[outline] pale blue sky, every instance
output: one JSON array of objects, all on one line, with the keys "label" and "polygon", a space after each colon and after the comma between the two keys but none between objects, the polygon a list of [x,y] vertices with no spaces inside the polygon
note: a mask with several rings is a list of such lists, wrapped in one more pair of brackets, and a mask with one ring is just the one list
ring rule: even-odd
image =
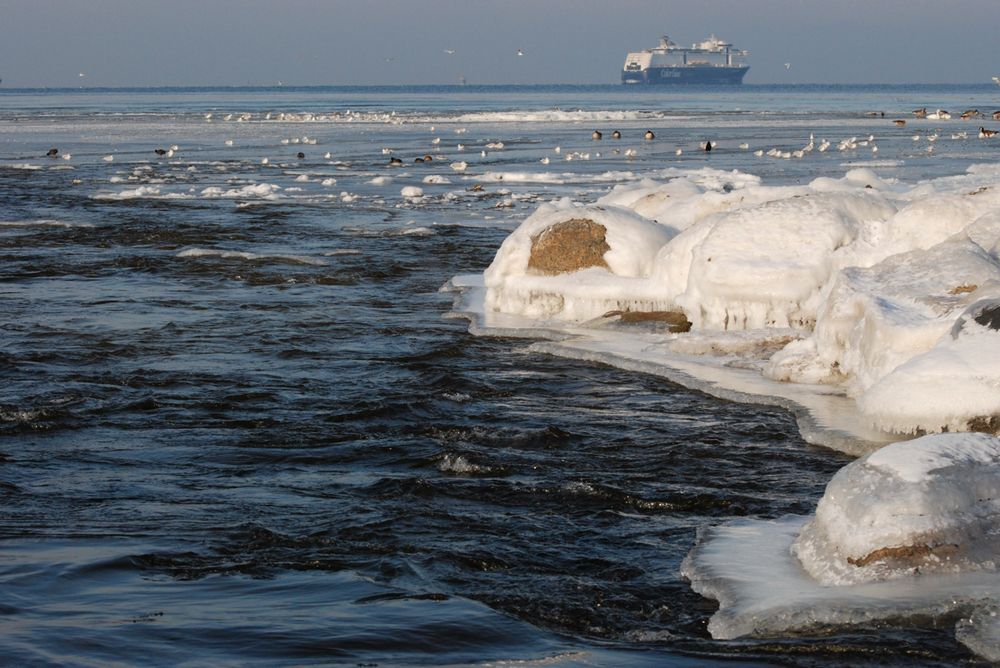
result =
[{"label": "pale blue sky", "polygon": [[454,84],[462,74],[473,84],[617,83],[626,52],[656,45],[662,33],[687,46],[712,32],[751,52],[747,83],[983,83],[1000,74],[1000,0],[230,0],[0,0],[0,75],[4,86],[112,86],[285,84],[294,85]]}]

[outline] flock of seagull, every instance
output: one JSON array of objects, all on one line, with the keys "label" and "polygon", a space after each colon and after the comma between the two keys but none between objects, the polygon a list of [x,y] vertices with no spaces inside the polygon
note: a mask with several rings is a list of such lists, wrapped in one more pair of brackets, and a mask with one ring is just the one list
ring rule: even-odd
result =
[{"label": "flock of seagull", "polygon": [[[777,148],[759,149],[753,152],[756,157],[801,158],[814,151],[825,152],[834,144],[824,138],[817,142],[814,135],[810,132],[808,143],[796,150],[785,150]],[[852,151],[867,147],[875,155],[879,150],[875,136],[871,134],[866,138],[851,137],[841,140],[836,146],[837,151]],[[928,120],[949,120],[953,117],[947,110],[939,109],[929,112],[925,106],[911,111],[914,118]],[[922,135],[918,133],[911,136],[914,143],[925,139],[929,144],[927,152],[933,152],[933,144],[939,137],[939,130]],[[281,145],[294,144],[316,145],[317,139],[305,136],[300,138],[282,139]],[[976,109],[968,109],[958,116],[963,120],[977,120],[989,117]],[[174,144],[167,149],[157,147],[153,152],[159,157],[172,158],[179,147]],[[487,157],[488,150],[499,150],[504,148],[503,141],[489,141],[481,151],[481,157]],[[590,160],[591,152],[573,151],[562,156],[567,160],[581,159]],[[225,121],[245,122],[251,119],[251,114],[228,114],[222,117]],[[995,137],[999,132],[980,125],[978,133],[980,140]],[[414,163],[425,163],[448,158],[428,154],[414,158]],[[70,160],[72,154],[61,154],[57,148],[51,148],[46,153],[46,157]],[[718,145],[716,141],[706,140],[698,143],[699,151],[710,152]],[[457,171],[465,171],[469,164],[463,160],[457,160],[450,163],[451,168]],[[605,133],[596,128],[591,134],[593,141],[602,141]],[[404,165],[402,159],[391,155],[388,165],[396,167]],[[967,139],[969,132],[961,131],[950,135],[953,140]],[[655,141],[655,132],[646,129],[642,137],[647,141]],[[623,136],[620,130],[615,129],[609,134],[612,140],[621,140]],[[284,114],[273,115],[269,113],[262,117],[266,120],[283,120]],[[907,125],[906,119],[898,118],[891,122],[899,128]],[[624,151],[625,157],[634,157],[638,153],[633,147]],[[441,137],[434,137],[430,143],[436,147],[441,143]],[[991,113],[992,120],[1000,120],[1000,110]],[[456,150],[464,152],[466,145],[457,142]],[[102,158],[106,163],[114,160],[114,155],[107,155]],[[738,149],[749,150],[749,143],[740,143]],[[541,164],[549,164],[551,159],[547,156],[540,159]],[[299,151],[296,157],[301,160],[305,158],[305,152]],[[214,114],[207,113],[204,120],[211,122]],[[225,146],[233,146],[233,139],[225,139]],[[872,116],[885,116],[884,112],[870,112]],[[553,148],[556,154],[562,154],[561,146]],[[383,148],[383,154],[391,154],[393,149]],[[679,156],[684,152],[681,148],[676,148],[675,154]],[[459,134],[465,133],[467,129],[461,128],[454,131]],[[331,159],[331,152],[325,152],[324,159]],[[261,164],[269,164],[268,158],[262,158]],[[623,153],[618,149],[612,149],[615,154]]]}]

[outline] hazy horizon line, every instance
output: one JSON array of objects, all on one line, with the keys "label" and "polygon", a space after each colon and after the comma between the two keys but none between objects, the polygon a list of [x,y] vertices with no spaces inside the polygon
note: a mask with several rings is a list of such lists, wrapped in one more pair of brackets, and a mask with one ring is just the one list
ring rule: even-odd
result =
[{"label": "hazy horizon line", "polygon": [[316,83],[302,84],[228,83],[206,84],[135,84],[80,86],[62,85],[28,85],[6,86],[0,83],[0,92],[16,92],[50,90],[73,91],[140,90],[201,89],[207,90],[228,89],[247,89],[270,90],[320,88],[351,89],[453,88],[458,89],[483,88],[535,88],[558,87],[576,88],[597,87],[613,87],[625,90],[647,91],[662,91],[712,88],[737,90],[750,87],[793,87],[882,86],[889,88],[896,88],[920,86],[951,87],[981,86],[991,88],[997,86],[996,82],[969,81],[965,82],[806,82],[787,83],[777,82],[745,82],[737,85],[715,84],[631,85],[618,82],[569,83],[561,82],[537,83],[408,83],[386,84],[338,84]]}]

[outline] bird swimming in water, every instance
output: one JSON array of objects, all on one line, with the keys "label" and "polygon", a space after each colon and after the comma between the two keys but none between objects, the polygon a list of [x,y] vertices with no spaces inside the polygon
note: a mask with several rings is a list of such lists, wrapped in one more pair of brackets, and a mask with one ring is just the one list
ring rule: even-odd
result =
[{"label": "bird swimming in water", "polygon": [[647,130],[644,135],[645,140],[653,140],[655,137],[654,133],[650,130]]},{"label": "bird swimming in water", "polygon": [[912,112],[915,117],[920,118],[926,118],[927,114],[926,106],[922,108],[916,109]]},{"label": "bird swimming in water", "polygon": [[616,130],[612,132],[612,138],[615,139],[620,139],[621,135],[620,131]]},{"label": "bird swimming in water", "polygon": [[592,134],[592,138],[595,140],[601,140],[603,135],[602,134],[599,130],[594,130]]},{"label": "bird swimming in water", "polygon": [[154,153],[159,156],[163,156],[167,153],[166,149],[158,148],[154,150]]},{"label": "bird swimming in water", "polygon": [[297,158],[300,159],[300,160],[305,158],[305,154],[302,152],[298,152],[297,154]]},{"label": "bird swimming in water", "polygon": [[398,158],[399,157],[392,156],[389,160],[389,165],[392,166],[402,166],[403,164],[402,159]]},{"label": "bird swimming in water", "polygon": [[706,140],[704,143],[703,149],[705,152],[709,152],[712,150],[713,146],[712,142],[710,140]]},{"label": "bird swimming in water", "polygon": [[906,125],[906,120],[904,119],[895,119],[897,120],[893,120],[893,124],[901,127]]},{"label": "bird swimming in water", "polygon": [[52,148],[47,151],[46,156],[49,157],[55,157],[57,156],[59,152],[57,148]]},{"label": "bird swimming in water", "polygon": [[980,127],[979,138],[987,138],[995,136],[998,132],[995,130],[990,130],[983,128],[985,127]]}]

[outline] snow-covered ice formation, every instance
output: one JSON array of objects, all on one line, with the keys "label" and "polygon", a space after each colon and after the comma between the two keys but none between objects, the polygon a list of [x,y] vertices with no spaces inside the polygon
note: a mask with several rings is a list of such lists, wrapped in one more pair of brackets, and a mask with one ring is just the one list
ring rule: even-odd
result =
[{"label": "snow-covered ice formation", "polygon": [[[820,177],[805,185],[774,187],[749,174],[705,169],[674,173],[667,181],[644,180],[617,187],[593,204],[558,201],[540,206],[502,245],[485,274],[485,312],[521,316],[559,327],[583,326],[611,311],[681,312],[692,328],[673,349],[692,353],[734,348],[719,342],[743,332],[783,332],[786,346],[774,348],[775,336],[750,336],[768,342],[768,348],[733,353],[735,363],[755,365],[768,379],[805,385],[827,384],[852,399],[862,420],[877,430],[901,435],[998,426],[1000,407],[1000,332],[967,316],[961,329],[954,326],[977,301],[1000,298],[1000,167],[979,165],[960,175],[909,185],[881,178],[869,168],[852,169],[840,178]],[[544,273],[530,263],[535,244],[550,231],[571,221],[589,221],[605,230],[607,248],[601,262]],[[699,344],[711,336],[713,345]]]}]

